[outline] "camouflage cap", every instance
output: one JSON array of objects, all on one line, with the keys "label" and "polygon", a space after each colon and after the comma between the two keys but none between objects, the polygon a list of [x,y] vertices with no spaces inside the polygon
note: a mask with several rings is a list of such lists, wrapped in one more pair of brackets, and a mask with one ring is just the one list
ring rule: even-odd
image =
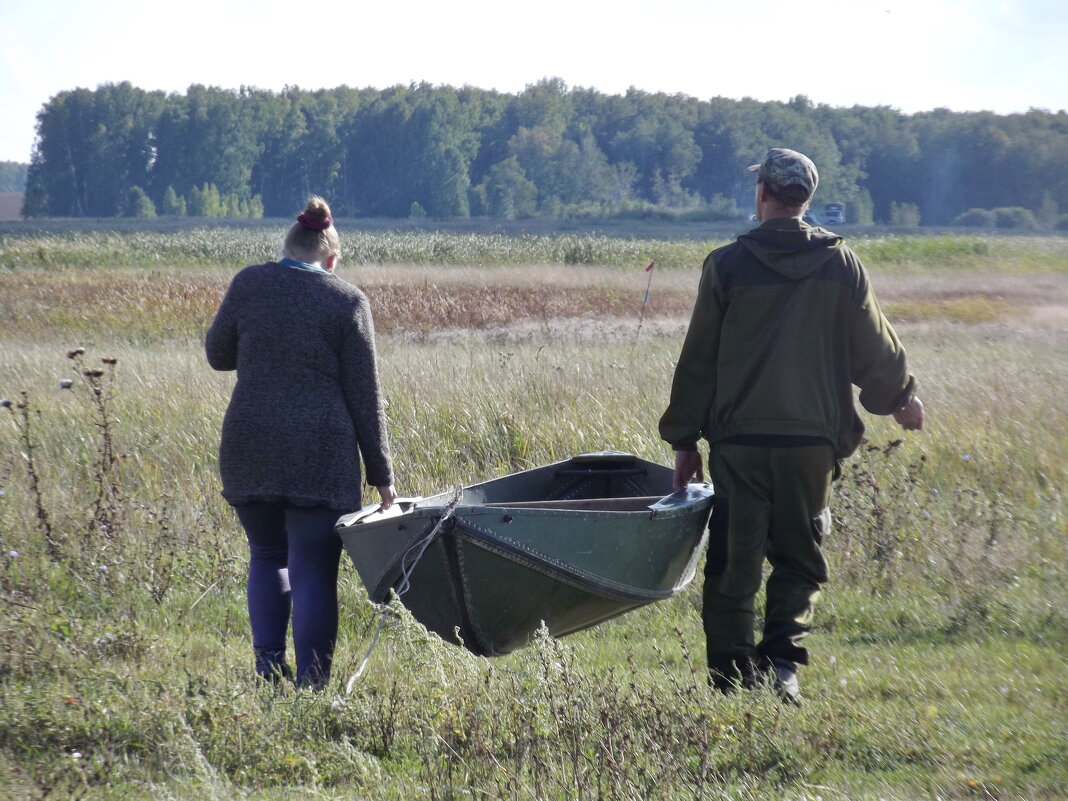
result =
[{"label": "camouflage cap", "polygon": [[805,189],[810,197],[815,192],[819,179],[816,167],[808,157],[797,151],[781,148],[771,148],[762,163],[752,165],[748,167],[748,172],[758,172],[758,180],[780,190],[792,185],[798,185]]}]

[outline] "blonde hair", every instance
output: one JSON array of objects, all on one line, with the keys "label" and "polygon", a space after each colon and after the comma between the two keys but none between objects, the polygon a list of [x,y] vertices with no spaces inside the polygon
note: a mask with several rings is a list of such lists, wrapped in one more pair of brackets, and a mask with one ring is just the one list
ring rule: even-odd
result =
[{"label": "blonde hair", "polygon": [[326,201],[321,196],[313,195],[308,198],[306,207],[287,233],[283,243],[283,256],[303,261],[314,262],[329,256],[340,257],[340,240],[332,221],[331,211]]}]

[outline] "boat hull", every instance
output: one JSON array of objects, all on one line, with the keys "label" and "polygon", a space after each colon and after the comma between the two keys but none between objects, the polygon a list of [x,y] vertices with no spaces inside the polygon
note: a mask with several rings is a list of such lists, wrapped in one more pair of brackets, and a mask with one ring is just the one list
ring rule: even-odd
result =
[{"label": "boat hull", "polygon": [[379,513],[374,506],[339,519],[337,530],[373,601],[385,602],[395,590],[416,620],[445,639],[480,655],[503,655],[526,645],[543,622],[552,636],[561,636],[590,627],[643,605],[673,596],[692,580],[704,541],[713,498],[711,486],[699,483],[672,493],[672,469],[626,454],[608,453],[589,454],[467,487],[458,494],[402,501],[392,513]]}]

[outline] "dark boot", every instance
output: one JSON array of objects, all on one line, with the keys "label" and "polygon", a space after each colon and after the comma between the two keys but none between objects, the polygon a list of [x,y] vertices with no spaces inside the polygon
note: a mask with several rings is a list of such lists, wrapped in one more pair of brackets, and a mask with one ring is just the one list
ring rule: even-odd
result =
[{"label": "dark boot", "polygon": [[751,689],[758,685],[760,680],[760,673],[757,656],[754,651],[744,651],[732,654],[709,655],[709,683],[716,689],[725,695],[730,694],[739,689]]}]

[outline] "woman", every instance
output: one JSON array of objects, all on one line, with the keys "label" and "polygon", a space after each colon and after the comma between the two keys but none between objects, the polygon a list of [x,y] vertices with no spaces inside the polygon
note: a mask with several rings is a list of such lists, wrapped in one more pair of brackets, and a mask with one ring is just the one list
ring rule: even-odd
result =
[{"label": "woman", "polygon": [[342,545],[333,527],[340,514],[361,507],[361,456],[368,484],[377,488],[384,509],[395,499],[383,404],[378,381],[372,320],[366,297],[358,288],[333,275],[341,251],[327,202],[314,195],[285,237],[281,260],[245,268],[234,277],[206,337],[206,357],[214,370],[237,370],[237,381],[223,422],[219,460],[224,496],[235,509],[249,540],[248,602],[257,674],[273,681],[292,676],[285,657],[287,631],[292,613],[297,685],[321,690],[329,678],[338,625],[337,576]]}]

